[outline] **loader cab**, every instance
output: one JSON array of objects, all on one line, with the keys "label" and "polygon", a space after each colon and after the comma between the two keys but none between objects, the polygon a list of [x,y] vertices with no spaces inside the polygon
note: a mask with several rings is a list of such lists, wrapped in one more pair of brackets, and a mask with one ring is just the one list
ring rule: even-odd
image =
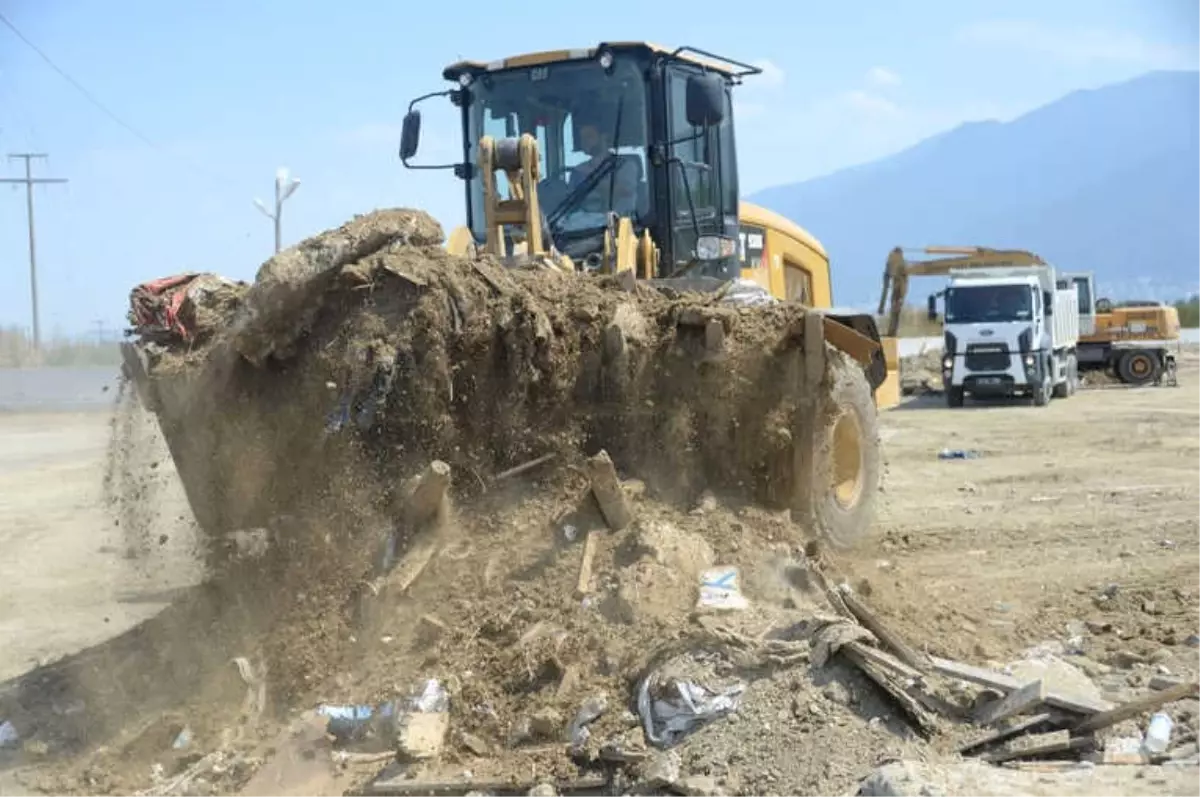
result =
[{"label": "loader cab", "polygon": [[[461,110],[462,163],[447,165],[464,181],[467,226],[476,244],[486,240],[483,181],[478,159],[481,138],[514,139],[528,133],[538,142],[538,195],[547,242],[585,266],[597,264],[613,216],[630,219],[636,236],[646,231],[659,252],[659,277],[687,270],[689,276],[735,279],[741,271],[738,216],[738,182],[731,93],[742,77],[760,72],[757,68],[689,48],[668,50],[644,43],[616,43],[585,50],[537,53],[486,64],[467,61],[449,66],[442,75],[458,87],[446,93]],[[401,159],[409,168],[431,168],[408,163],[416,151],[420,116],[410,108],[402,138]],[[496,174],[500,193],[509,191],[503,173]]]}]

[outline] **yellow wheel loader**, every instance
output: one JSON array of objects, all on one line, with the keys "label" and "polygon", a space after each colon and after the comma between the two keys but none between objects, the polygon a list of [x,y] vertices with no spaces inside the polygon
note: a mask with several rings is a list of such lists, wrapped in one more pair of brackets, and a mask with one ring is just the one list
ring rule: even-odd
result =
[{"label": "yellow wheel loader", "polygon": [[[537,262],[558,270],[613,274],[628,282],[639,280],[672,295],[690,292],[728,292],[751,285],[775,300],[806,305],[816,318],[809,327],[859,366],[824,379],[836,406],[811,443],[798,441],[795,454],[817,479],[798,488],[796,502],[814,507],[821,530],[836,543],[848,544],[865,534],[879,480],[879,458],[874,401],[877,391],[898,389],[871,314],[833,308],[829,257],[816,239],[781,215],[740,200],[732,93],[742,80],[760,73],[759,68],[691,47],[668,48],[641,42],[611,42],[588,48],[517,55],[489,62],[460,60],[442,73],[455,87],[416,98],[404,119],[399,156],[408,169],[450,169],[464,184],[466,225],[449,235],[448,249],[455,254],[487,254],[512,264]],[[462,161],[439,165],[415,163],[421,132],[420,102],[446,96],[461,111]]]},{"label": "yellow wheel loader", "polygon": [[881,471],[875,402],[890,376],[872,315],[833,308],[828,255],[805,230],[763,208],[739,202],[731,91],[758,69],[690,48],[666,49],[636,42],[448,66],[445,96],[461,110],[462,157],[442,167],[416,163],[422,120],[414,100],[404,121],[399,156],[411,168],[448,168],[463,181],[466,225],[445,236],[438,222],[419,210],[380,209],[301,242],[264,262],[250,286],[187,274],[138,286],[131,295],[131,320],[139,339],[123,347],[126,370],[143,405],[155,412],[197,520],[210,539],[225,540],[240,530],[270,528],[279,517],[316,518],[324,529],[371,525],[390,516],[398,487],[439,459],[457,474],[453,489],[464,504],[515,469],[556,457],[569,461],[604,450],[622,471],[673,502],[694,501],[705,489],[790,510],[799,523],[838,548],[855,545],[870,531]]}]

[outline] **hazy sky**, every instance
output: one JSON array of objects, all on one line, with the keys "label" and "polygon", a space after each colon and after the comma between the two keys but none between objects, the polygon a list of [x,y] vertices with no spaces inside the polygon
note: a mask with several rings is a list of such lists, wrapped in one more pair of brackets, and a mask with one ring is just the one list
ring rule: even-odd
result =
[{"label": "hazy sky", "polygon": [[[7,28],[0,24],[0,152],[49,152],[34,174],[69,178],[70,183],[35,189],[43,334],[122,326],[129,287],[139,281],[195,268],[249,280],[272,249],[272,224],[253,207],[253,198],[270,196],[276,168],[286,166],[304,182],[284,208],[285,245],[377,206],[422,206],[448,226],[461,222],[461,184],[446,172],[421,173],[403,170],[395,155],[401,116],[412,96],[444,88],[440,68],[462,57],[486,61],[525,51],[588,46],[607,40],[645,39],[669,45],[689,44],[761,64],[766,72],[740,89],[738,118],[743,191],[800,180],[887,155],[963,121],[1011,118],[1075,89],[1101,86],[1156,69],[1197,67],[1196,0],[935,0],[748,3],[666,0],[642,4],[452,2],[257,0],[0,0],[0,13],[124,125],[117,123]],[[0,190],[0,325],[30,325],[24,189]],[[450,108],[426,114],[421,158],[453,157],[458,144]],[[0,161],[0,175],[18,176],[21,163]]]}]

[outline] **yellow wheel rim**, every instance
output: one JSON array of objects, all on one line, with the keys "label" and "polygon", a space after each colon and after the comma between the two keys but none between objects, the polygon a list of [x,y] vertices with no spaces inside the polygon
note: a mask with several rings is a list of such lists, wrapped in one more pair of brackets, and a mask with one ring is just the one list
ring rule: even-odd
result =
[{"label": "yellow wheel rim", "polygon": [[847,411],[840,414],[832,429],[832,490],[835,500],[844,509],[852,509],[860,499],[863,487],[863,473],[864,469],[862,439],[862,429],[856,413]]}]

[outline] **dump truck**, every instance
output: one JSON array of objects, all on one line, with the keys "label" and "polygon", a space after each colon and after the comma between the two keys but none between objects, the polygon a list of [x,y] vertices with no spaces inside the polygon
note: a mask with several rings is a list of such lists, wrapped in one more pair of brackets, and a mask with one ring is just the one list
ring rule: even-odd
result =
[{"label": "dump truck", "polygon": [[[138,338],[123,348],[127,373],[158,420],[199,523],[213,536],[267,524],[274,514],[345,497],[332,489],[355,457],[354,495],[385,496],[435,458],[472,477],[454,482],[464,496],[487,489],[495,475],[556,454],[566,459],[606,450],[622,471],[673,497],[693,501],[699,489],[729,490],[755,502],[790,509],[797,520],[835,547],[851,547],[868,535],[881,474],[875,395],[890,375],[873,316],[833,306],[829,258],[815,239],[791,221],[740,200],[731,90],[759,69],[691,47],[669,49],[643,43],[607,43],[592,47],[452,64],[442,74],[454,87],[413,100],[405,117],[398,154],[408,168],[446,168],[463,181],[466,224],[448,234],[419,210],[376,211],[277,254],[205,330],[170,328],[208,302],[185,284],[157,283],[158,322],[134,324]],[[442,95],[461,110],[462,159],[451,164],[418,164],[422,103]],[[324,439],[353,436],[355,455]]]},{"label": "dump truck", "polygon": [[[1069,398],[1078,388],[1078,365],[1076,349],[1079,337],[1078,307],[1075,289],[1058,288],[1054,269],[1046,264],[1000,269],[951,271],[944,292],[942,376],[948,407],[963,407],[965,396],[990,397],[1030,396],[1035,406],[1047,406],[1052,398]],[[931,299],[930,315],[936,315],[936,293]]]}]

